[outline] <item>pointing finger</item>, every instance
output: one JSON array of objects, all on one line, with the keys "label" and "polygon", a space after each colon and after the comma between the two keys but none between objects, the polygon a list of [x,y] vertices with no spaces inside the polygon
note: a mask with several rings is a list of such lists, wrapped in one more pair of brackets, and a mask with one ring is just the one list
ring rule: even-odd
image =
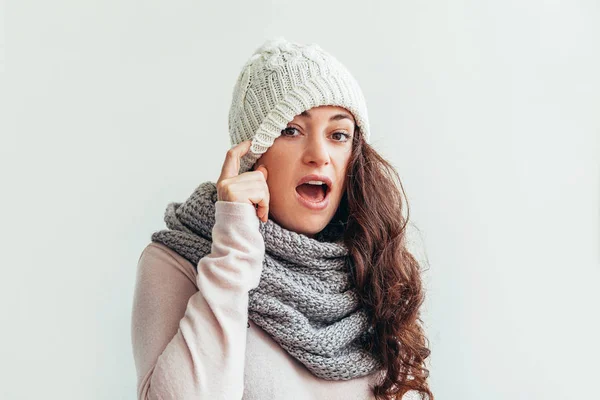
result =
[{"label": "pointing finger", "polygon": [[247,154],[251,146],[252,142],[250,139],[246,141],[242,142],[228,150],[225,160],[223,164],[220,176],[219,181],[239,175],[240,162],[241,158],[246,154]]}]

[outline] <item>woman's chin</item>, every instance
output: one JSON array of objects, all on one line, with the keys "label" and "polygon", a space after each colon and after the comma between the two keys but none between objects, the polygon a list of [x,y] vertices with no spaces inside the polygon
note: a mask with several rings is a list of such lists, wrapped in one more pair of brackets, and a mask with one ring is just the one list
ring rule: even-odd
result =
[{"label": "woman's chin", "polygon": [[322,215],[318,215],[303,213],[296,211],[289,211],[295,217],[292,219],[280,219],[276,217],[272,219],[285,229],[301,234],[303,234],[309,237],[313,237],[327,226],[329,220]]}]

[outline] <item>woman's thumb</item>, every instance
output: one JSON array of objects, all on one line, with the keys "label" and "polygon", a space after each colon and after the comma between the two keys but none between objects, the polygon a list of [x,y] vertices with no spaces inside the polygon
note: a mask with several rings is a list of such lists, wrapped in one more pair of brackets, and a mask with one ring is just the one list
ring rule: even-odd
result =
[{"label": "woman's thumb", "polygon": [[[266,198],[263,198],[257,205],[257,216],[264,222],[268,221],[269,203],[269,192],[265,193]],[[262,172],[264,176],[266,182],[268,175],[268,171],[265,166],[261,164],[255,170]],[[268,192],[268,185],[267,190]]]},{"label": "woman's thumb", "polygon": [[264,165],[262,164],[255,169],[258,171],[262,172],[265,178],[266,181],[268,177],[268,171]]}]

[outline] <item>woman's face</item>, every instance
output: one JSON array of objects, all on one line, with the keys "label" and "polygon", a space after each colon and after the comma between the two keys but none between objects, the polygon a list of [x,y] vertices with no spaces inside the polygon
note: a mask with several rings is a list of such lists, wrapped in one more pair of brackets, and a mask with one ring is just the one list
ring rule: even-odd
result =
[{"label": "woman's face", "polygon": [[[353,115],[344,108],[336,106],[319,106],[299,114],[290,122],[273,144],[256,162],[253,169],[262,164],[268,171],[267,183],[270,195],[269,210],[269,217],[284,228],[312,237],[326,226],[335,214],[345,190],[345,177],[351,154],[355,123]],[[322,186],[308,185],[299,185],[301,179],[311,174],[320,175],[331,180],[324,201]]]}]

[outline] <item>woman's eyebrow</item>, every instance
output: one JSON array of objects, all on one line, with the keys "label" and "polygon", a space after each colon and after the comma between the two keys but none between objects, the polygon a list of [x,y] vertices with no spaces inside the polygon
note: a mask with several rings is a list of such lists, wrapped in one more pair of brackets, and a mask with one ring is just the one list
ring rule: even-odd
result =
[{"label": "woman's eyebrow", "polygon": [[[348,119],[353,122],[353,118],[348,114],[344,113],[339,113],[330,117],[330,121],[337,121],[343,119]],[[311,118],[312,117],[309,111],[304,111],[299,115],[302,116]]]}]

